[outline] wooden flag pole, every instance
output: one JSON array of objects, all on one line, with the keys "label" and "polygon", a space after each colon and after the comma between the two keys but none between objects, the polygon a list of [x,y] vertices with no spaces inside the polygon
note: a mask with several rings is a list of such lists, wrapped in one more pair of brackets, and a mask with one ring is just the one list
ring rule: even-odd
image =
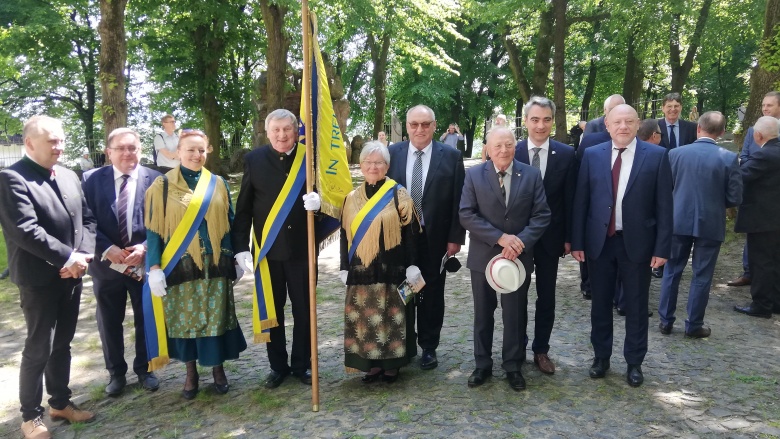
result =
[{"label": "wooden flag pole", "polygon": [[[304,62],[303,71],[302,97],[304,112],[301,116],[305,125],[306,153],[306,192],[310,194],[313,190],[315,176],[313,171],[314,157],[314,150],[313,145],[315,140],[312,131],[312,110],[311,106],[312,86],[312,54],[311,33],[308,0],[302,0],[302,18]],[[319,412],[319,384],[318,361],[318,349],[316,299],[317,264],[316,257],[314,223],[314,211],[307,211],[307,218],[309,281],[310,321],[311,343],[312,402],[312,412]]]}]

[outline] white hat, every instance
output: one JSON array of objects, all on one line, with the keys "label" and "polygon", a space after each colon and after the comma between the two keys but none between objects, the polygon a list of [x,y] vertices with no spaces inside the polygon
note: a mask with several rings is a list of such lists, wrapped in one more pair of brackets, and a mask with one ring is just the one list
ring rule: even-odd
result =
[{"label": "white hat", "polygon": [[496,292],[504,294],[513,292],[520,288],[526,277],[526,270],[517,257],[514,261],[505,258],[499,253],[488,262],[485,273],[488,283]]}]

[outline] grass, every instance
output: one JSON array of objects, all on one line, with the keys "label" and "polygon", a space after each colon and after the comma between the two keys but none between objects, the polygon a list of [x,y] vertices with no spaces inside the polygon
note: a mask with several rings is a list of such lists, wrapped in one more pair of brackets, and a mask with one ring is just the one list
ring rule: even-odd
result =
[{"label": "grass", "polygon": [[263,410],[277,409],[285,405],[285,401],[279,397],[275,395],[266,392],[262,390],[257,390],[251,393],[251,398],[252,402],[262,411]]}]

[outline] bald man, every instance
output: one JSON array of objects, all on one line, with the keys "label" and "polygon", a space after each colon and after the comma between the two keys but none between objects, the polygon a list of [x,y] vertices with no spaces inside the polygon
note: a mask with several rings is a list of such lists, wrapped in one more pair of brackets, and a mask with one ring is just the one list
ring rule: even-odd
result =
[{"label": "bald man", "polygon": [[588,135],[594,133],[605,132],[607,131],[605,117],[615,107],[618,105],[625,104],[625,100],[620,94],[613,94],[605,100],[603,109],[604,115],[598,118],[592,120],[587,123],[583,131],[583,138]]}]

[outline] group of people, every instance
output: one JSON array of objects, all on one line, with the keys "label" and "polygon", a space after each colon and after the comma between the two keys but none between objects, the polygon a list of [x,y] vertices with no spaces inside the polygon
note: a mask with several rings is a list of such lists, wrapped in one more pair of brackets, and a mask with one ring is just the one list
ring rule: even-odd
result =
[{"label": "group of people", "polygon": [[[581,264],[590,286],[593,359],[589,376],[602,379],[610,368],[613,339],[613,305],[626,316],[624,350],[627,383],[634,387],[643,384],[642,364],[647,350],[651,270],[667,266],[662,279],[659,331],[672,334],[681,273],[694,252],[685,336],[702,339],[712,332],[702,323],[715,264],[725,233],[725,208],[740,205],[736,231],[747,232],[753,303],[736,311],[763,318],[780,309],[778,279],[780,227],[773,220],[780,194],[780,122],[771,115],[760,118],[750,132],[757,147],[744,162],[714,142],[725,130],[725,118],[719,112],[706,112],[693,125],[679,123],[680,95],[670,94],[664,102],[665,120],[644,121],[617,95],[606,100],[604,117],[589,123],[578,150],[550,138],[556,105],[545,97],[532,97],[523,109],[529,139],[518,142],[508,127],[497,125],[485,136],[490,159],[465,171],[460,151],[433,139],[437,117],[427,105],[414,106],[405,114],[409,140],[388,146],[377,140],[363,145],[359,166],[366,180],[347,196],[342,209],[339,275],[345,286],[344,331],[345,367],[365,373],[361,381],[393,383],[421,349],[419,365],[424,371],[436,368],[445,312],[445,272],[461,268],[456,256],[470,233],[468,261],[474,304],[474,369],[467,386],[480,386],[492,376],[494,315],[500,299],[503,323],[502,368],[511,389],[522,390],[527,386],[521,370],[530,340],[534,364],[546,375],[557,370],[549,355],[559,260],[569,253]],[[111,165],[85,172],[81,182],[73,172],[58,165],[65,138],[61,121],[45,116],[32,117],[24,126],[25,158],[0,173],[0,220],[8,247],[11,278],[18,286],[28,331],[20,371],[21,430],[27,438],[51,437],[43,421],[42,393],[45,376],[51,418],[90,423],[96,416],[69,400],[70,345],[77,323],[83,276],[88,267],[97,301],[97,320],[109,381],[104,392],[118,397],[127,384],[123,329],[127,296],[134,310],[135,354],[132,366],[141,388],[156,392],[160,383],[153,371],[174,358],[186,364],[183,398],[194,399],[200,388],[197,364],[212,368],[214,390],[223,395],[230,387],[222,364],[237,357],[248,347],[235,313],[234,282],[246,273],[268,278],[263,285],[277,310],[275,324],[266,329],[270,369],[263,386],[275,389],[291,374],[305,384],[312,384],[308,285],[310,277],[306,228],[307,211],[319,212],[320,196],[292,183],[301,172],[304,151],[298,143],[298,120],[294,114],[281,108],[268,114],[264,124],[271,143],[246,154],[240,191],[234,208],[227,183],[204,167],[211,145],[203,131],[185,130],[175,136],[175,159],[163,135],[158,154],[176,162],[165,174],[138,165],[142,147],[137,131],[121,127],[108,134],[106,152]],[[526,334],[528,291],[534,271],[537,291],[533,339]],[[283,310],[289,297],[294,321],[292,351],[288,356]],[[459,135],[452,125],[445,136]]]}]

